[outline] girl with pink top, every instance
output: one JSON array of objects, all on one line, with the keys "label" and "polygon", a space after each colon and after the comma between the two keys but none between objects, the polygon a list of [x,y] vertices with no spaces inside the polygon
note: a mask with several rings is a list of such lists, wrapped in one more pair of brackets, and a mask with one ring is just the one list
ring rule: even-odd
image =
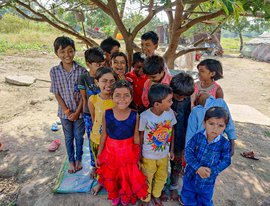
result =
[{"label": "girl with pink top", "polygon": [[192,100],[193,105],[191,106],[194,106],[194,101],[200,93],[204,92],[208,93],[214,97],[215,98],[223,98],[224,96],[223,91],[220,85],[214,81],[223,78],[223,71],[222,66],[220,61],[213,59],[205,59],[198,64],[197,67],[199,74],[199,80],[195,84],[194,92]]},{"label": "girl with pink top", "polygon": [[171,82],[172,77],[164,66],[164,60],[161,56],[155,55],[154,55],[150,57],[147,57],[144,63],[143,73],[144,72],[148,78],[144,84],[142,96],[142,102],[145,108],[147,109],[149,106],[149,102],[148,95],[150,88],[153,84],[160,83],[167,84],[165,85],[170,85],[170,80]]}]

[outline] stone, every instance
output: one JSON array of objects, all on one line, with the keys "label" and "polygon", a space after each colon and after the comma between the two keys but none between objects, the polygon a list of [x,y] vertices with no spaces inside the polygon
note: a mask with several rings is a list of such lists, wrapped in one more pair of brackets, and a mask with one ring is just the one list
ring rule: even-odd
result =
[{"label": "stone", "polygon": [[21,76],[16,75],[12,76],[6,76],[5,79],[6,82],[12,84],[20,86],[29,86],[33,84],[36,80],[34,77],[28,76]]}]

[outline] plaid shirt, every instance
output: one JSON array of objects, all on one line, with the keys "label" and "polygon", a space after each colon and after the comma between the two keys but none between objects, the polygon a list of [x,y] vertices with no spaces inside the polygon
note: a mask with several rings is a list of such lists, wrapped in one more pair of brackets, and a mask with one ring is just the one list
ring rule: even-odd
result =
[{"label": "plaid shirt", "polygon": [[[195,182],[196,187],[203,189],[211,188],[214,186],[217,175],[231,164],[230,145],[229,141],[224,137],[220,135],[213,140],[209,144],[207,139],[205,130],[194,135],[187,145],[185,149],[185,157],[187,164],[185,171],[186,178],[190,180]],[[202,178],[195,172],[202,166],[207,167],[211,169],[211,175],[207,178]]]},{"label": "plaid shirt", "polygon": [[[75,112],[79,104],[81,96],[78,87],[78,77],[82,74],[86,72],[87,72],[87,70],[79,65],[74,61],[73,66],[70,72],[67,72],[63,67],[61,62],[58,66],[53,67],[50,71],[51,83],[50,93],[59,94],[68,108],[69,108],[71,112]],[[64,113],[63,109],[58,104],[58,116],[61,118],[67,119],[68,118]],[[80,114],[80,118],[82,118],[82,114]]]}]

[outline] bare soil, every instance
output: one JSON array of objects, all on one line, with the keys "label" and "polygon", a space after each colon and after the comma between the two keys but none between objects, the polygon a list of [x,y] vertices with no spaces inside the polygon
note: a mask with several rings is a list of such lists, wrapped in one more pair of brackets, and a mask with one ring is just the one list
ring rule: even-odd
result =
[{"label": "bare soil", "polygon": [[[54,133],[50,130],[51,124],[57,121],[57,104],[55,98],[49,92],[50,83],[38,80],[33,85],[26,87],[7,84],[4,77],[8,75],[29,75],[42,80],[50,80],[49,75],[50,68],[58,63],[58,59],[54,55],[32,53],[25,55],[0,55],[0,140],[4,145],[4,151],[0,152],[0,205],[91,205],[110,205],[105,196],[95,197],[89,194],[75,194],[61,195],[52,193],[58,173],[66,155],[63,136],[61,131]],[[265,200],[270,197],[270,178],[269,174],[270,168],[270,127],[260,125],[241,123],[236,123],[238,140],[232,165],[218,177],[214,198],[215,205],[222,206],[253,206],[262,205]],[[237,104],[245,104],[253,107],[270,117],[270,80],[270,64],[232,56],[226,56],[218,59],[223,63],[225,78],[219,81],[224,91],[227,102]],[[62,145],[54,154],[47,151],[48,145],[57,135],[62,139]],[[247,150],[253,150],[260,159],[259,161],[243,158],[239,153]],[[179,205],[175,202],[168,202],[163,205]]]}]

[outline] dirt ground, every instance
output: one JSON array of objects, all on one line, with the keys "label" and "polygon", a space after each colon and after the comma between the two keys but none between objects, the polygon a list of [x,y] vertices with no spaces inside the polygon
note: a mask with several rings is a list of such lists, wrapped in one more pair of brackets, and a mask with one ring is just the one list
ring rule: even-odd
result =
[{"label": "dirt ground", "polygon": [[[64,141],[61,130],[55,133],[50,131],[51,124],[59,120],[56,115],[57,109],[57,102],[49,92],[50,83],[38,80],[32,85],[28,87],[16,86],[5,83],[5,75],[29,75],[42,80],[50,80],[49,75],[50,68],[58,63],[58,59],[53,54],[36,54],[0,56],[0,140],[4,145],[4,151],[0,152],[0,205],[65,205],[110,205],[105,196],[94,197],[89,194],[75,194],[61,195],[51,193],[66,153],[64,144],[54,153],[47,152],[47,147],[54,137],[59,136]],[[270,178],[269,174],[270,168],[270,127],[252,124],[236,123],[238,140],[232,165],[218,177],[214,198],[215,206],[249,206],[266,205],[265,201],[270,199]],[[270,80],[270,64],[232,56],[226,56],[220,59],[223,64],[225,78],[219,81],[223,88],[227,102],[235,104],[245,104],[253,107],[270,117]],[[244,150],[251,150],[255,151],[260,160],[256,161],[244,158],[239,155]],[[177,205],[177,203],[169,202],[163,205]]]}]

